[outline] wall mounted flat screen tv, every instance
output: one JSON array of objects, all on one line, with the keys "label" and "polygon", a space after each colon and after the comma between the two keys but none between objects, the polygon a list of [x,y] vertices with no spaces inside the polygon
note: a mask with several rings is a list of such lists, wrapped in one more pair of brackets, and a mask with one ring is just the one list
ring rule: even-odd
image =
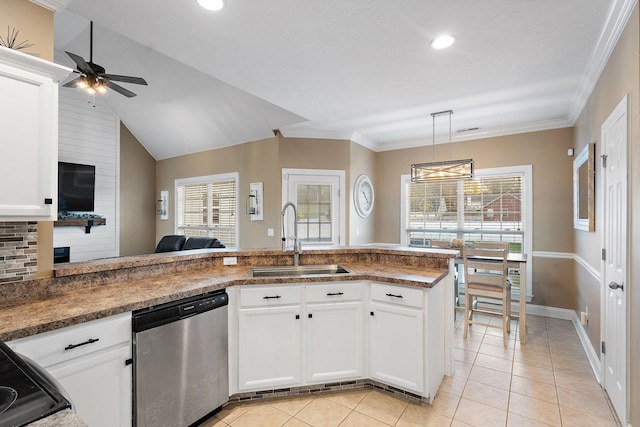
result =
[{"label": "wall mounted flat screen tv", "polygon": [[94,212],[95,188],[95,166],[62,162],[58,162],[58,212],[65,212],[74,211],[89,212]]}]

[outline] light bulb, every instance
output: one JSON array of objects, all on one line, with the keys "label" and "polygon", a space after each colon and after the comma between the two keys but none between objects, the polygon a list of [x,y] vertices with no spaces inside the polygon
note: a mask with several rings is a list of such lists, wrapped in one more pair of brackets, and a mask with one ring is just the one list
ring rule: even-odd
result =
[{"label": "light bulb", "polygon": [[435,49],[443,49],[448,47],[452,45],[455,41],[455,37],[451,35],[445,34],[437,37],[433,40],[431,42],[431,46]]},{"label": "light bulb", "polygon": [[201,7],[202,7],[208,10],[217,11],[221,10],[224,6],[224,4],[223,0],[197,0]]},{"label": "light bulb", "polygon": [[106,86],[103,81],[99,81],[99,82],[95,87],[96,90],[101,93],[105,93],[107,90]]},{"label": "light bulb", "polygon": [[85,76],[81,76],[78,80],[76,84],[77,87],[83,88],[87,88],[88,85],[87,84],[86,78]]}]

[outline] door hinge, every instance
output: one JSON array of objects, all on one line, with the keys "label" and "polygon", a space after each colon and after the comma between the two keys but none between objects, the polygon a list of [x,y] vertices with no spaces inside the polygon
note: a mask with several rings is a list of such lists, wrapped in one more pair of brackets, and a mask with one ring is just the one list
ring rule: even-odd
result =
[{"label": "door hinge", "polygon": [[602,354],[606,354],[605,347],[605,343],[603,340],[601,343],[601,352]]},{"label": "door hinge", "polygon": [[602,163],[602,167],[605,168],[606,168],[607,162],[607,157],[609,156],[605,155],[601,155]]},{"label": "door hinge", "polygon": [[606,250],[607,249],[603,248],[601,254],[601,259],[604,261],[606,261]]}]

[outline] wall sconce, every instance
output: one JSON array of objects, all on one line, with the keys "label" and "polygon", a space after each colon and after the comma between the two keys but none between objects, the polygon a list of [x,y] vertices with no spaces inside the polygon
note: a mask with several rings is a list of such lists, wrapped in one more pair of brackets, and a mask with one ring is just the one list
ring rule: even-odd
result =
[{"label": "wall sconce", "polygon": [[161,195],[157,202],[156,210],[156,214],[159,215],[161,220],[169,220],[168,211],[168,205],[169,191],[161,191]]},{"label": "wall sconce", "polygon": [[250,215],[252,221],[259,221],[263,220],[263,185],[262,181],[257,183],[251,183],[250,188],[249,195],[246,202],[246,213]]}]

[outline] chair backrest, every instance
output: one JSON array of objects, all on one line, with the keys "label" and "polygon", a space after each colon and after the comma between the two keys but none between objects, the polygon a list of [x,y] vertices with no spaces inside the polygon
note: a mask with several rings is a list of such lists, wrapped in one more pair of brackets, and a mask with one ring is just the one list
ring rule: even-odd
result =
[{"label": "chair backrest", "polygon": [[213,243],[215,239],[211,237],[196,236],[192,237],[189,237],[184,244],[182,250],[200,249],[207,248],[211,248]]},{"label": "chair backrest", "polygon": [[473,247],[464,248],[463,252],[466,280],[467,285],[471,285],[475,284],[482,285],[498,286],[502,288],[506,287],[508,272],[507,260],[509,252],[509,243],[485,242],[476,242]]},{"label": "chair backrest", "polygon": [[162,237],[155,250],[155,253],[169,252],[174,251],[180,251],[183,247],[186,240],[186,236],[182,235],[167,235]]}]

